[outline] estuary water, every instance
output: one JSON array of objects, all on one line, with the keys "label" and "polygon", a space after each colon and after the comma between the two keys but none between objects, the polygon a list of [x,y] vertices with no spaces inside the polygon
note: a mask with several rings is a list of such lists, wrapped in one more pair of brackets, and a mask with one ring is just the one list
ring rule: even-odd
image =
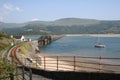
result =
[{"label": "estuary water", "polygon": [[104,48],[95,48],[94,46],[97,40],[97,37],[85,36],[66,36],[62,38],[53,42],[50,44],[40,49],[41,53],[42,53],[50,55],[58,55],[65,56],[63,55],[70,56],[80,56],[99,57],[99,56],[104,57],[118,57],[119,59],[120,55],[120,37],[100,37],[100,41],[104,43],[107,46]]}]

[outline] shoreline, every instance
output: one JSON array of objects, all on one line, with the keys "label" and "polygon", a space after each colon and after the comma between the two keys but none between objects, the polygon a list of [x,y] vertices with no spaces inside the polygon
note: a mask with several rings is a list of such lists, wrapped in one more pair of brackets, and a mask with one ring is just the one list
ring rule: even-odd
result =
[{"label": "shoreline", "polygon": [[85,36],[98,37],[120,37],[120,34],[67,34],[64,36]]},{"label": "shoreline", "polygon": [[[111,61],[98,58],[93,59],[91,58],[79,58],[75,57],[74,59],[74,56],[64,56],[56,55],[46,54],[42,52],[38,53],[34,56],[36,56],[38,60],[37,61],[41,60],[39,61],[41,62],[37,62],[33,61],[38,64],[37,67],[38,68],[40,68],[44,70],[44,69],[50,71],[75,71],[73,70],[78,71],[93,72],[105,72],[109,71],[108,72],[112,70],[117,73],[117,70],[120,70],[120,68],[118,67],[110,66],[102,65],[104,64],[109,64],[111,65]],[[100,35],[98,36],[103,36],[103,34],[75,34],[74,36],[96,36]],[[107,37],[111,36],[109,37],[113,36],[115,37],[114,35],[108,34],[107,33]],[[112,65],[116,65],[116,63],[112,62],[113,63]],[[118,35],[119,34],[115,35],[120,37],[120,34]],[[66,35],[69,36],[73,36],[73,33],[72,35]],[[106,36],[105,34],[104,36]],[[99,65],[100,63],[101,65]],[[36,68],[36,65],[35,66]]]},{"label": "shoreline", "polygon": [[[115,66],[103,65],[106,64],[115,65],[119,64],[115,62],[111,62],[111,60],[107,60],[103,59],[100,60],[99,58],[91,59],[93,58],[82,58],[76,57],[74,60],[74,56],[56,56],[46,55],[45,53],[45,56],[43,52],[42,54],[37,54],[37,56],[41,58],[41,64],[42,62],[41,67],[43,69],[44,69],[52,71],[74,71],[74,67],[75,69],[75,71],[79,71],[92,72],[105,72],[109,71],[107,72],[111,71],[109,72],[114,71],[115,73],[119,73],[120,68],[118,67],[120,66]],[[75,60],[75,64],[74,63]],[[73,66],[75,65],[75,67]],[[47,66],[44,66],[45,65]]]}]

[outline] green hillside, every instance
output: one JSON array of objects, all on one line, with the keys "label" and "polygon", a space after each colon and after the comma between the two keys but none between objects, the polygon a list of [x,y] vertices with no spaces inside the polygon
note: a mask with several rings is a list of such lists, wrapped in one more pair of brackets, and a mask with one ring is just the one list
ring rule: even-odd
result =
[{"label": "green hillside", "polygon": [[[28,35],[31,34],[29,35],[34,34],[91,34],[102,33],[100,34],[107,33],[112,33],[119,34],[120,32],[120,20],[111,20],[113,21],[106,20],[108,21],[102,20],[88,19],[72,18],[62,18],[64,19],[60,19],[53,21],[33,21],[21,24],[17,24],[14,28],[12,27],[6,27],[2,28],[2,31],[6,32],[8,34],[26,34]],[[20,26],[17,26],[18,25]]]},{"label": "green hillside", "polygon": [[0,53],[1,51],[2,50],[9,46],[12,39],[4,33],[2,32],[0,32]]},{"label": "green hillside", "polygon": [[73,18],[62,18],[64,19],[60,19],[53,22],[53,25],[55,25],[59,26],[57,25],[62,26],[68,26],[81,25],[87,26],[88,25],[99,24],[100,21],[93,19],[87,19]]},{"label": "green hillside", "polygon": [[9,64],[7,60],[3,60],[1,57],[2,56],[2,52],[10,45],[10,43],[12,40],[9,36],[2,32],[0,32],[0,78],[1,77],[9,76],[9,73],[14,73],[15,69],[15,66],[11,64]]}]

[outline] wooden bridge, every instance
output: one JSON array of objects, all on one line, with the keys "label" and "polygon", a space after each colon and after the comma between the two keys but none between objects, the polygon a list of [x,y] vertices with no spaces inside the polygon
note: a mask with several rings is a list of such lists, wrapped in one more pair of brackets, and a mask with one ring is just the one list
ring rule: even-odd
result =
[{"label": "wooden bridge", "polygon": [[50,36],[41,36],[38,40],[38,47],[40,48],[48,44],[50,44],[50,43],[63,37],[65,35],[54,35]]}]

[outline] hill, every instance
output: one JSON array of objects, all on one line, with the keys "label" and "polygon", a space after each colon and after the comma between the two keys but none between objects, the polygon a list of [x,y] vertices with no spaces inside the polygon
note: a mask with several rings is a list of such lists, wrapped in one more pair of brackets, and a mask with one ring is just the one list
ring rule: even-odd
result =
[{"label": "hill", "polygon": [[85,26],[95,24],[99,24],[99,21],[94,19],[87,19],[73,18],[62,18],[64,19],[60,19],[53,22],[53,25],[65,26],[69,26],[80,25],[84,25]]},{"label": "hill", "polygon": [[[19,24],[13,23],[9,24],[11,23],[4,23],[4,25],[0,26],[2,31],[6,32],[8,34],[28,34],[26,35],[31,34],[29,35],[34,34],[91,34],[102,33],[100,34],[105,33],[111,33],[120,34],[120,20],[105,20],[107,21],[103,20],[88,19],[74,18],[62,18],[64,19],[60,19],[53,21],[33,21]],[[8,24],[10,25],[8,28]],[[13,27],[10,27],[11,26]]]},{"label": "hill", "polygon": [[15,70],[15,66],[12,65],[14,64],[9,64],[9,62],[5,59],[1,58],[3,52],[10,44],[10,43],[12,40],[9,36],[2,32],[0,32],[0,77],[4,77],[9,75],[9,73],[13,73]]},{"label": "hill", "polygon": [[0,51],[4,49],[10,45],[12,39],[4,33],[2,32],[0,32]]}]

